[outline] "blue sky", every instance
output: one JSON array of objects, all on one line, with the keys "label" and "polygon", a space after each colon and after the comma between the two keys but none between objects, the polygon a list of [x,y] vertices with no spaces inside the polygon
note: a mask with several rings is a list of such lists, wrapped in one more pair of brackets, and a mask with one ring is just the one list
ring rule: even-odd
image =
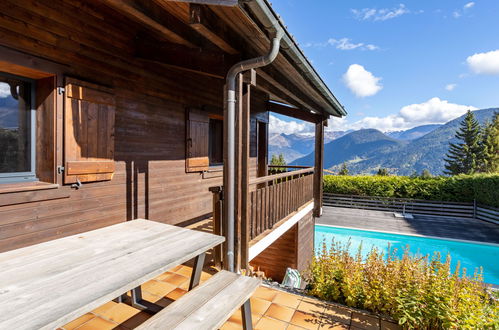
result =
[{"label": "blue sky", "polygon": [[[424,124],[446,122],[463,114],[468,109],[499,107],[499,0],[462,1],[458,0],[381,1],[367,0],[338,1],[328,0],[272,0],[273,7],[282,18],[319,73],[350,114],[344,119],[331,121],[329,130],[368,128],[377,128],[384,131],[405,129]],[[312,127],[280,116],[274,116],[270,131],[309,132]]]}]

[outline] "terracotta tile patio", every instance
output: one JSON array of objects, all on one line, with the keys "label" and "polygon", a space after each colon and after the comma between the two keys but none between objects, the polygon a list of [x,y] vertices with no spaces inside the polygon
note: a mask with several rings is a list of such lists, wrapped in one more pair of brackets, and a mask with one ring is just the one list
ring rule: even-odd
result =
[{"label": "terracotta tile patio", "polygon": [[[318,300],[289,293],[262,285],[255,293],[251,299],[252,315],[255,329],[275,330],[282,329],[398,329],[397,325],[373,316],[364,314],[342,307],[322,302]],[[75,329],[81,330],[94,329],[104,330],[111,329],[125,330],[133,329],[151,316],[123,303],[117,303],[111,301],[69,323],[62,328],[66,330]],[[144,299],[166,306],[186,293],[192,268],[182,265],[174,268],[143,285],[143,295]],[[232,329],[242,329],[241,314],[238,310],[221,328],[225,330]],[[211,269],[206,269],[201,278],[201,283],[211,277]]]}]

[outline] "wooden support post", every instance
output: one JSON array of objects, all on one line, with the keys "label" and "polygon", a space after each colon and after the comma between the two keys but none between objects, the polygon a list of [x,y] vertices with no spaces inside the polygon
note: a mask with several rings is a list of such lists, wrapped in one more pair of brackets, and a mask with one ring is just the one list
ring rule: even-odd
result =
[{"label": "wooden support post", "polygon": [[242,212],[242,155],[243,157],[242,148],[242,139],[243,141],[242,132],[242,104],[243,82],[242,74],[239,74],[237,80],[237,88],[236,93],[237,97],[237,101],[235,117],[235,195],[235,214],[234,218],[235,222],[234,227],[235,232],[234,239],[234,263],[236,272],[239,272],[241,268],[241,234]]},{"label": "wooden support post", "polygon": [[250,231],[250,208],[251,210],[249,191],[249,177],[250,137],[250,115],[251,105],[250,101],[251,97],[251,83],[244,83],[241,101],[242,107],[242,115],[241,119],[242,127],[242,155],[241,200],[242,207],[241,236],[241,267],[248,270],[249,262],[249,243],[251,238]]},{"label": "wooden support post", "polygon": [[[224,236],[225,234],[223,230],[222,218],[223,210],[223,203],[222,198],[223,192],[221,186],[209,188],[213,195],[213,234],[221,236]],[[213,248],[214,254],[214,266],[222,270],[223,259],[225,255],[227,246],[226,247],[226,240],[224,243]]]},{"label": "wooden support post", "polygon": [[314,217],[320,217],[322,212],[323,182],[323,169],[324,147],[324,127],[327,122],[326,120],[322,120],[316,124],[315,131],[315,145],[314,184],[314,208],[313,213]]}]

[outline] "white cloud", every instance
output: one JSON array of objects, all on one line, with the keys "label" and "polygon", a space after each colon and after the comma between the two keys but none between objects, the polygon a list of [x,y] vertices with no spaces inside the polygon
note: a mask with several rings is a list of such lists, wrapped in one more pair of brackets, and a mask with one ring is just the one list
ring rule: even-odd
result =
[{"label": "white cloud", "polygon": [[445,87],[446,90],[449,91],[453,91],[457,86],[457,84],[453,83],[449,84],[448,83]]},{"label": "white cloud", "polygon": [[[451,103],[447,100],[443,100],[437,97],[433,97],[425,102],[407,105],[401,108],[398,113],[389,115],[384,117],[372,116],[368,116],[352,123],[347,122],[349,117],[336,118],[336,117],[329,118],[327,131],[344,131],[352,129],[354,130],[372,128],[385,132],[390,131],[406,130],[417,126],[431,124],[442,124],[459,117],[464,114],[469,110],[478,110],[474,106]],[[287,121],[282,120],[271,114],[270,115],[269,133],[276,133],[313,135],[315,127],[310,123],[295,120]]]},{"label": "white cloud", "polygon": [[0,83],[0,98],[6,98],[11,96],[10,88],[9,84],[1,82]]},{"label": "white cloud", "polygon": [[466,3],[463,7],[464,9],[468,9],[472,8],[475,4],[475,2],[470,2]]},{"label": "white cloud", "polygon": [[400,4],[398,7],[392,8],[374,9],[376,8],[351,9],[352,12],[358,20],[384,21],[395,18],[402,15],[410,13],[410,11],[406,8],[404,4]]},{"label": "white cloud", "polygon": [[298,134],[312,133],[314,128],[313,124],[303,121],[299,122],[294,120],[288,121],[283,120],[271,114],[269,116],[269,133]]},{"label": "white cloud", "polygon": [[392,131],[409,129],[417,126],[431,124],[443,124],[464,114],[468,110],[476,110],[477,108],[473,106],[463,105],[451,103],[446,100],[442,100],[438,97],[434,97],[427,101],[417,104],[413,104],[402,107],[398,113],[389,115],[384,117],[370,116],[364,118],[353,123],[349,124],[344,121],[337,121],[337,119],[332,119],[341,130],[353,129],[374,128],[383,131]]},{"label": "white cloud", "polygon": [[370,72],[365,69],[362,65],[356,64],[351,64],[347,71],[343,76],[343,79],[347,87],[358,97],[362,98],[375,95],[384,87],[380,83],[381,78],[375,76]]},{"label": "white cloud", "polygon": [[469,67],[474,73],[478,74],[499,75],[499,50],[494,50],[496,51],[492,51],[484,53],[477,53],[467,58],[466,61]]},{"label": "white cloud", "polygon": [[343,50],[352,50],[356,49],[363,50],[368,50],[373,51],[381,48],[373,44],[359,43],[355,43],[349,38],[344,37],[340,39],[331,38],[324,42],[312,43],[307,43],[302,46],[305,48],[310,47],[323,48],[329,46],[335,47],[336,49]]},{"label": "white cloud", "polygon": [[328,43],[332,45],[335,45],[337,49],[344,50],[351,50],[362,47],[365,45],[362,43],[358,43],[356,44],[351,42],[349,38],[343,38],[338,40],[334,39],[330,39],[329,38]]},{"label": "white cloud", "polygon": [[456,11],[455,10],[452,14],[455,19],[456,17],[456,19],[461,17],[462,15],[460,12]]}]

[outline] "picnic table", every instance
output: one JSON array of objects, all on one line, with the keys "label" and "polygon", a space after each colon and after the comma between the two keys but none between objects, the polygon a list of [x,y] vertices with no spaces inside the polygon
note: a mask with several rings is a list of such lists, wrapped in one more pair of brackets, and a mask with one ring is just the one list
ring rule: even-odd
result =
[{"label": "picnic table", "polygon": [[132,291],[133,303],[146,309],[154,309],[154,304],[142,301],[140,295],[140,285],[170,269],[191,259],[196,258],[190,288],[197,286],[203,265],[204,253],[224,241],[224,237],[142,219],[138,219],[103,228],[7,252],[0,254],[0,329],[53,329],[59,327],[113,299],[120,297],[128,291]]}]

